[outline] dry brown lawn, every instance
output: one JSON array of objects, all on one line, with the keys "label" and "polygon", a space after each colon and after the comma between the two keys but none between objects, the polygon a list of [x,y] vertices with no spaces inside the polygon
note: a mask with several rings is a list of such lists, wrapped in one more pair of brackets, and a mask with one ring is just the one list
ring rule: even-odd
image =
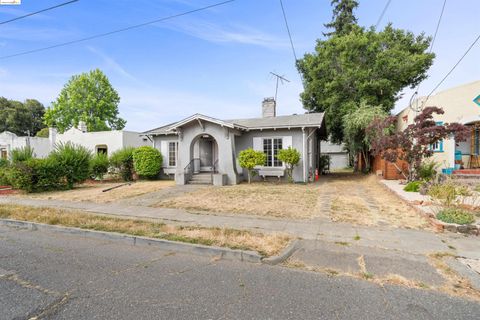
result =
[{"label": "dry brown lawn", "polygon": [[142,181],[136,182],[105,192],[101,190],[124,184],[125,183],[87,183],[77,186],[72,190],[47,192],[22,195],[22,197],[27,197],[35,199],[50,200],[56,200],[73,201],[77,202],[82,201],[86,201],[98,203],[107,203],[138,196],[144,194],[161,190],[174,185],[174,181]]},{"label": "dry brown lawn", "polygon": [[419,229],[431,228],[427,219],[403,201],[382,186],[375,176],[371,175],[367,176],[363,175],[349,175],[336,179],[332,179],[322,186],[322,191],[327,191],[327,187],[332,196],[332,200],[330,216],[332,221],[344,222],[362,225],[388,225],[396,227]]},{"label": "dry brown lawn", "polygon": [[277,254],[288,245],[292,238],[288,235],[277,233],[266,234],[248,231],[225,228],[213,228],[167,225],[167,224],[137,219],[120,218],[75,211],[14,205],[3,205],[0,209],[0,218],[34,222],[101,231],[114,232],[161,239],[214,246],[226,247],[234,249],[250,250],[259,252],[262,256],[271,256]]},{"label": "dry brown lawn", "polygon": [[263,183],[253,183],[249,185],[245,183],[237,185],[225,187],[208,187],[200,189],[196,191],[161,201],[154,205],[156,207],[164,207],[223,213],[248,214],[252,215],[277,217],[282,218],[307,219],[312,217],[315,212],[319,190],[318,185],[301,185],[285,184]]}]

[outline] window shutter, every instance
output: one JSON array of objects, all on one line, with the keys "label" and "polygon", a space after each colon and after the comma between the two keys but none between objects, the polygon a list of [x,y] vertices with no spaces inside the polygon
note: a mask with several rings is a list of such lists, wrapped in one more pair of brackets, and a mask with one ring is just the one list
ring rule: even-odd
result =
[{"label": "window shutter", "polygon": [[289,149],[287,148],[292,147],[292,136],[284,136],[283,139],[283,149]]},{"label": "window shutter", "polygon": [[253,140],[253,149],[257,151],[263,151],[263,149],[262,138],[260,137],[254,137]]},{"label": "window shutter", "polygon": [[161,141],[160,147],[160,151],[162,155],[163,161],[162,160],[163,166],[168,166],[168,141]]}]

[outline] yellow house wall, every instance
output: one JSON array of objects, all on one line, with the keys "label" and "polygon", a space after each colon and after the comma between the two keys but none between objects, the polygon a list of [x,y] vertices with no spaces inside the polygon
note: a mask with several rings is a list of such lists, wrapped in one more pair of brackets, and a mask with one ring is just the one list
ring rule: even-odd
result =
[{"label": "yellow house wall", "polygon": [[[445,90],[438,93],[430,97],[423,107],[433,106],[440,107],[444,110],[444,115],[434,115],[434,120],[438,122],[448,123],[457,122],[464,124],[472,123],[480,120],[480,106],[473,101],[480,93],[480,81],[476,81],[471,83]],[[435,152],[432,159],[438,163],[441,168],[450,168],[455,166],[454,154],[456,149],[462,150],[462,160],[466,168],[468,164],[470,153],[470,138],[465,142],[455,144],[454,139],[445,139],[443,143],[443,152]],[[416,113],[411,108],[407,107],[397,114],[397,130],[404,130],[409,124],[413,123]],[[422,106],[426,97],[421,97],[413,101],[412,106]]]}]

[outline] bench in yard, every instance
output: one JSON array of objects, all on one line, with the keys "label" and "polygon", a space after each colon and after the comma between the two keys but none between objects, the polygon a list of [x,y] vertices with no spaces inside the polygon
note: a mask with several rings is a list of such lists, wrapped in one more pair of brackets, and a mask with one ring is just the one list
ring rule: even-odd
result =
[{"label": "bench in yard", "polygon": [[265,180],[267,176],[271,176],[276,177],[279,179],[285,175],[285,170],[281,169],[259,169],[258,172],[259,176],[260,176]]}]

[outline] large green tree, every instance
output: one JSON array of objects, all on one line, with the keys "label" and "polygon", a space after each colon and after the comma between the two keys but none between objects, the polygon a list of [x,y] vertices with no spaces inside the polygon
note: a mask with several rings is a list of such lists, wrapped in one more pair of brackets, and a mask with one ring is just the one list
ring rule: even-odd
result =
[{"label": "large green tree", "polygon": [[326,27],[333,30],[332,32],[324,33],[323,34],[328,37],[334,35],[338,35],[347,34],[352,30],[353,26],[357,24],[357,19],[353,13],[353,12],[358,6],[358,2],[355,0],[332,0],[330,4],[334,7],[332,21],[323,25]]},{"label": "large green tree", "polygon": [[305,109],[312,111],[326,113],[327,128],[334,142],[343,142],[344,130],[343,120],[345,115],[354,110],[363,102],[373,106],[382,106],[383,110],[387,112],[393,108],[395,103],[400,97],[400,92],[406,87],[414,87],[427,77],[427,71],[433,62],[434,54],[427,52],[431,40],[423,34],[416,36],[412,33],[404,30],[393,28],[391,24],[387,25],[384,30],[377,32],[374,27],[367,29],[351,23],[348,28],[343,27],[333,34],[327,40],[317,40],[315,52],[307,54],[297,62],[297,66],[304,79],[304,92],[300,95]]},{"label": "large green tree", "polygon": [[34,99],[28,99],[23,102],[12,100],[2,97],[0,97],[0,132],[7,131],[23,136],[28,135],[33,136],[45,126],[42,119],[45,112],[44,106],[38,101]]},{"label": "large green tree", "polygon": [[370,106],[363,102],[358,108],[344,116],[343,120],[344,126],[344,138],[345,144],[349,151],[355,156],[360,155],[365,163],[366,171],[370,171],[370,159],[369,155],[371,150],[373,137],[367,130],[375,120],[380,119],[384,119],[387,115],[381,106]]},{"label": "large green tree", "polygon": [[125,127],[126,121],[119,117],[118,105],[120,101],[120,97],[109,81],[106,75],[97,68],[87,73],[83,73],[79,75],[74,75],[63,88],[56,101],[52,102],[52,107],[47,110],[44,117],[45,123],[50,127],[55,127],[61,132],[78,125],[80,121],[84,121],[89,131],[121,130]]}]

